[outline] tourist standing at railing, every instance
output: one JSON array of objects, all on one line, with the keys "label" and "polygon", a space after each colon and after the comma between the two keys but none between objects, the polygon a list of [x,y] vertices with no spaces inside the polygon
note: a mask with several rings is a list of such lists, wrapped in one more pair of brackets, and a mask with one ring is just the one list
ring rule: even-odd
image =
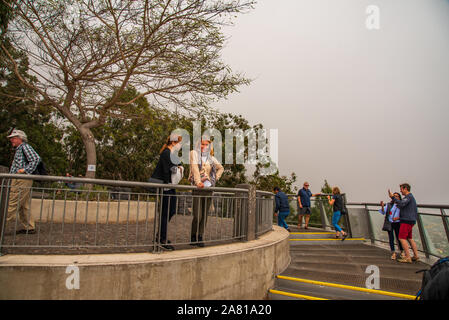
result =
[{"label": "tourist standing at railing", "polygon": [[338,238],[341,234],[342,238],[342,241],[345,240],[348,234],[342,230],[342,229],[338,224],[341,217],[341,213],[343,209],[343,199],[341,195],[340,189],[337,187],[333,187],[332,190],[332,197],[328,196],[328,198],[329,204],[333,206],[332,224],[334,227],[336,231],[336,238]]},{"label": "tourist standing at railing", "polygon": [[[395,236],[399,248],[401,252],[401,258],[404,256],[402,244],[399,240],[400,220],[400,210],[394,202],[393,200],[385,205],[382,200],[380,204],[382,208],[378,211],[385,216],[385,220],[383,230],[388,232],[389,242],[392,255],[391,256],[391,260],[396,260],[397,256],[395,250]],[[392,195],[397,199],[402,200],[401,195],[396,192]]]},{"label": "tourist standing at railing", "polygon": [[218,160],[214,156],[213,146],[210,137],[203,136],[195,149],[190,152],[190,167],[189,180],[191,184],[196,186],[200,189],[192,191],[193,201],[192,209],[193,217],[191,231],[191,245],[196,245],[200,247],[204,247],[203,237],[207,221],[207,217],[212,201],[211,197],[213,192],[203,188],[214,187],[216,183],[222,176],[224,169]]},{"label": "tourist standing at railing", "polygon": [[[15,220],[17,216],[22,228],[16,231],[17,234],[31,234],[35,233],[35,225],[31,216],[30,203],[30,197],[33,180],[17,179],[12,179],[11,181],[9,197],[7,221]],[[8,137],[12,146],[16,149],[13,161],[10,170],[10,174],[33,174],[41,160],[40,156],[37,153],[27,142],[27,135],[23,131],[14,129]]]},{"label": "tourist standing at railing", "polygon": [[288,198],[286,194],[280,190],[281,189],[277,186],[273,188],[273,192],[275,193],[275,214],[278,218],[278,225],[285,228],[288,231],[290,231],[288,225],[285,220],[290,213],[290,210]]},{"label": "tourist standing at railing", "polygon": [[312,196],[314,197],[320,195],[320,193],[314,194],[312,194],[311,190],[309,190],[309,186],[310,186],[308,182],[304,182],[303,187],[303,188],[299,190],[297,195],[298,207],[298,228],[302,228],[302,220],[304,216],[305,224],[305,229],[308,229],[309,219],[310,221],[311,209],[311,203],[310,199]]},{"label": "tourist standing at railing", "polygon": [[[163,146],[160,151],[160,157],[155,169],[151,177],[150,182],[158,182],[166,184],[170,184],[174,183],[172,180],[172,175],[176,174],[177,170],[182,170],[182,166],[178,166],[171,161],[171,152],[178,152],[181,146],[182,136],[175,134],[171,134],[167,139],[166,143]],[[164,189],[163,192],[160,225],[160,240],[162,247],[168,250],[174,250],[173,246],[169,244],[170,242],[167,238],[167,229],[168,223],[175,214],[177,207],[176,189]]]},{"label": "tourist standing at railing", "polygon": [[[404,248],[405,257],[399,259],[396,261],[403,263],[412,263],[412,261],[417,261],[419,260],[417,248],[416,244],[412,237],[412,228],[416,223],[418,212],[416,201],[413,195],[410,191],[411,187],[408,183],[404,183],[400,185],[400,191],[404,198],[400,200],[394,197],[389,189],[388,192],[390,197],[400,210],[400,223],[399,240]],[[411,245],[414,255],[412,258],[410,255],[409,249]]]}]

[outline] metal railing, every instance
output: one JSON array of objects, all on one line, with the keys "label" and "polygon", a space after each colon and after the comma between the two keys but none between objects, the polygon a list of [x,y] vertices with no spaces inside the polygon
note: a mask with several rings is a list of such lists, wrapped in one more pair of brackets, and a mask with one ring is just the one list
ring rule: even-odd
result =
[{"label": "metal railing", "polygon": [[[424,253],[427,258],[431,256],[439,258],[449,256],[449,216],[446,210],[449,210],[449,205],[426,205],[418,204],[417,228],[413,228],[418,232],[418,236],[413,237],[420,252]],[[389,243],[387,232],[382,231],[384,216],[379,213],[380,204],[376,203],[354,203],[347,203],[348,208],[353,208],[357,207],[365,209],[367,216],[366,222],[368,227],[369,238],[373,244],[377,241],[383,243]]]},{"label": "metal railing", "polygon": [[[310,226],[321,228],[325,230],[331,230],[335,227],[331,224],[333,211],[332,208],[328,203],[327,195],[332,196],[332,194],[322,194],[319,196],[311,197],[311,215],[309,223]],[[298,224],[298,210],[297,195],[289,194],[288,196],[290,204],[290,211],[291,213],[288,218],[286,222],[293,224]],[[350,221],[347,215],[342,215],[340,219],[339,224],[342,228],[344,230],[349,233],[350,236],[352,236],[352,232],[350,226]],[[342,194],[343,200],[346,207],[346,194]],[[304,226],[304,219],[303,224]]]},{"label": "metal railing", "polygon": [[[191,248],[196,245],[210,245],[235,241],[245,241],[250,240],[272,230],[273,194],[257,192],[257,199],[251,200],[251,185],[240,188],[222,188],[218,187],[201,189],[192,186],[159,184],[154,183],[46,176],[0,174],[1,185],[0,198],[0,253],[104,253],[127,252],[158,252],[171,246],[177,248]],[[17,185],[17,181],[30,181],[37,180],[25,186]]]}]

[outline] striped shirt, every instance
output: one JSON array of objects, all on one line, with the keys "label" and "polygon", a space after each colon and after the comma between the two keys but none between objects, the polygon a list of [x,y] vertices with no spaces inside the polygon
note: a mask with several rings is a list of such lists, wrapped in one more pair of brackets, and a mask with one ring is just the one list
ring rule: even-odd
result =
[{"label": "striped shirt", "polygon": [[13,174],[17,173],[21,169],[25,169],[25,173],[32,174],[36,169],[41,159],[34,149],[27,143],[23,142],[22,144],[17,147],[13,161],[11,166],[10,173]]}]

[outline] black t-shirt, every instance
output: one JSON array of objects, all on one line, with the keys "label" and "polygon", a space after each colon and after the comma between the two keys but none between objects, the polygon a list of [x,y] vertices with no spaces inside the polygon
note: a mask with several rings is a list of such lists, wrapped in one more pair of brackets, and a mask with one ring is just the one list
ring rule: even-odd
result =
[{"label": "black t-shirt", "polygon": [[334,212],[339,211],[341,212],[343,208],[343,200],[341,195],[337,194],[332,196],[332,199],[335,199],[335,201],[333,205],[333,210]]},{"label": "black t-shirt", "polygon": [[171,168],[176,165],[174,164],[173,164],[170,157],[171,153],[170,149],[166,148],[160,155],[160,157],[155,169],[152,175],[152,178],[163,180],[164,183],[171,183]]}]

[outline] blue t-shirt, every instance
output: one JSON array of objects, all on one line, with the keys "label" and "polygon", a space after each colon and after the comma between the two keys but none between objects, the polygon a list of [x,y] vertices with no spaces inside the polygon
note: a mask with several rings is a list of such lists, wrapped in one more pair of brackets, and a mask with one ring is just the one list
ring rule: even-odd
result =
[{"label": "blue t-shirt", "polygon": [[311,191],[308,189],[303,188],[299,190],[298,195],[300,197],[301,203],[303,207],[309,207],[311,206],[311,202],[310,199],[312,195]]}]

